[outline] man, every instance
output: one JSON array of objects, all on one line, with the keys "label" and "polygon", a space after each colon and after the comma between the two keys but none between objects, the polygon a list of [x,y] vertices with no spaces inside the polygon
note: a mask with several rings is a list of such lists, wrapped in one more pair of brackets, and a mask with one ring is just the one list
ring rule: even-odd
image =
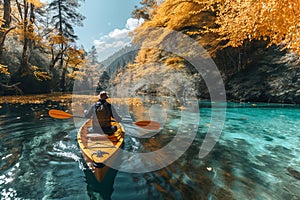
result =
[{"label": "man", "polygon": [[111,104],[106,101],[107,97],[108,99],[109,97],[106,91],[101,91],[98,96],[99,100],[88,109],[90,110],[84,110],[85,117],[90,118],[92,117],[92,129],[89,130],[89,132],[97,132],[104,133],[108,135],[112,135],[117,129],[117,128],[118,127],[110,125],[113,117],[116,122],[120,122],[123,120],[122,119],[117,113]]}]

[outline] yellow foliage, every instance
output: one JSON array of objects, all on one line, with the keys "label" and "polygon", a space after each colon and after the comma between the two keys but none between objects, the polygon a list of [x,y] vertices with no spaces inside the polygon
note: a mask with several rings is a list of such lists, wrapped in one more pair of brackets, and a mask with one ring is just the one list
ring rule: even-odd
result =
[{"label": "yellow foliage", "polygon": [[268,40],[270,45],[284,45],[284,48],[288,48],[300,54],[300,40],[299,36],[300,30],[300,0],[227,0],[219,1],[207,1],[211,5],[215,5],[218,11],[216,23],[220,26],[214,30],[221,36],[221,38],[229,41],[227,45],[232,46],[238,46],[242,45],[244,40]]},{"label": "yellow foliage", "polygon": [[81,81],[85,81],[86,77],[90,76],[92,74],[90,74],[93,70],[93,66],[90,66],[88,69],[88,61],[85,57],[85,50],[83,49],[77,49],[76,45],[75,47],[68,47],[67,51],[66,52],[66,58],[65,56],[66,66],[71,70],[68,70],[68,74],[66,76],[71,79]]},{"label": "yellow foliage", "polygon": [[52,35],[49,40],[51,40],[49,41],[53,44],[67,44],[68,40],[68,39],[61,35]]},{"label": "yellow foliage", "polygon": [[[203,33],[199,30],[206,26],[211,26],[214,17],[211,12],[201,12],[205,9],[205,5],[202,2],[190,0],[191,1],[173,0],[167,0],[162,4],[156,8],[156,11],[151,20],[144,22],[141,27],[137,28],[135,31],[135,35],[134,42],[142,44],[142,48],[137,55],[135,62],[141,64],[157,61],[166,56],[164,52],[159,48],[162,43],[162,48],[164,43],[174,31],[179,31],[190,35],[194,34],[198,35]],[[186,43],[178,41],[173,41],[173,43],[168,44],[181,51],[189,54],[190,49],[186,49]],[[178,62],[178,59],[175,63],[174,57],[166,60],[165,64],[177,69],[181,68],[183,66],[183,62]],[[146,46],[157,47],[157,48],[151,50],[147,50],[143,49],[148,47]]]},{"label": "yellow foliage", "polygon": [[165,2],[158,7],[151,21],[146,21],[143,25],[143,27],[165,27],[174,30],[181,30],[185,27],[196,27],[200,28],[201,27],[201,23],[200,22],[201,18],[204,14],[200,12],[204,7],[204,5],[196,1],[168,0],[165,1]]},{"label": "yellow foliage", "polygon": [[[205,35],[215,35],[219,38],[210,37],[210,41],[215,42],[226,41],[226,46],[239,47],[247,40],[265,40],[269,42],[269,45],[279,45],[289,49],[300,54],[300,0],[210,0],[191,0],[187,1],[177,0],[167,0],[156,9],[151,19],[145,22],[136,32],[136,40],[147,37],[152,38],[152,40],[161,40],[163,36],[158,36],[151,32],[142,30],[153,27],[161,27],[177,31],[181,31],[188,34],[188,35],[206,37]],[[198,37],[197,41],[204,42],[204,40]]]},{"label": "yellow foliage", "polygon": [[85,76],[86,76],[85,72],[81,71],[74,71],[71,73],[67,74],[67,78],[68,77],[75,80],[83,81]]},{"label": "yellow foliage", "polygon": [[4,17],[0,17],[0,28],[1,26],[0,31],[2,31],[2,26],[5,22],[6,21],[2,18]]},{"label": "yellow foliage", "polygon": [[77,68],[81,66],[85,61],[86,63],[86,60],[84,58],[84,49],[78,49],[75,47],[69,47],[66,53],[67,60],[67,64],[71,67],[77,67]]},{"label": "yellow foliage", "polygon": [[165,62],[165,65],[168,66],[169,66],[175,69],[180,69],[184,67],[184,63],[183,65],[184,60],[183,58],[177,57],[169,57],[171,58],[167,58]]},{"label": "yellow foliage", "polygon": [[36,8],[40,8],[44,5],[43,4],[40,0],[27,0],[27,2],[33,4]]},{"label": "yellow foliage", "polygon": [[9,75],[10,74],[8,70],[8,67],[4,65],[0,64],[0,74],[4,74]]},{"label": "yellow foliage", "polygon": [[33,74],[38,81],[48,80],[52,79],[51,78],[47,72],[44,72],[40,71],[38,67],[36,66],[31,66],[31,67],[33,70]]}]

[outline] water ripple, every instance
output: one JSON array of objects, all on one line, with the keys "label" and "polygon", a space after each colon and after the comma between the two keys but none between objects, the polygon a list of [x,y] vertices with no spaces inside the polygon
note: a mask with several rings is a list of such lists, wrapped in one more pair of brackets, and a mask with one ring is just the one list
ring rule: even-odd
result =
[{"label": "water ripple", "polygon": [[[211,112],[209,107],[201,108],[201,119],[197,135],[193,143],[181,157],[169,166],[157,171],[145,173],[128,173],[112,170],[102,183],[97,182],[94,176],[84,162],[76,140],[77,131],[72,120],[56,120],[45,117],[45,110],[43,106],[7,107],[0,109],[0,194],[1,198],[22,199],[161,199],[272,199],[300,199],[299,191],[300,185],[298,179],[300,172],[300,138],[299,134],[300,126],[300,109],[295,107],[270,107],[266,105],[258,106],[230,104],[223,132],[217,143],[208,156],[200,160],[198,154],[210,123]],[[129,134],[125,136],[125,150],[136,153],[143,152],[149,152],[159,149],[170,142],[176,134],[178,127],[182,125],[180,121],[180,110],[173,109],[167,112],[169,117],[159,134],[149,138],[133,137],[141,133],[131,125],[126,125],[126,130]],[[142,163],[136,156],[122,158],[122,163],[125,167],[131,168]],[[189,135],[188,127],[184,134]]]}]

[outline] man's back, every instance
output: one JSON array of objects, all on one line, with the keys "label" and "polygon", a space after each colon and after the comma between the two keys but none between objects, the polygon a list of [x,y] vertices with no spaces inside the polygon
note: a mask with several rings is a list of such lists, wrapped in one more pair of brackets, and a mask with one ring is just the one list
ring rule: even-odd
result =
[{"label": "man's back", "polygon": [[95,106],[96,106],[95,111],[96,109],[96,113],[97,119],[101,127],[110,127],[111,125],[111,121],[112,115],[111,106],[108,102],[104,101],[98,101]]}]

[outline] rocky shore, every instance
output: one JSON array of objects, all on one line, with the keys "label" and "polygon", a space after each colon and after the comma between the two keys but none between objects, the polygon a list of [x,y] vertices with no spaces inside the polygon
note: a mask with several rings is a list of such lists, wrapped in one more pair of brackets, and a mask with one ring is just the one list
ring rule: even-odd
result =
[{"label": "rocky shore", "polygon": [[225,80],[226,95],[228,100],[239,101],[260,102],[279,103],[300,104],[300,58],[293,54],[287,54],[279,59],[267,58],[261,62],[258,62],[256,67],[248,70],[237,73],[230,77]]}]

